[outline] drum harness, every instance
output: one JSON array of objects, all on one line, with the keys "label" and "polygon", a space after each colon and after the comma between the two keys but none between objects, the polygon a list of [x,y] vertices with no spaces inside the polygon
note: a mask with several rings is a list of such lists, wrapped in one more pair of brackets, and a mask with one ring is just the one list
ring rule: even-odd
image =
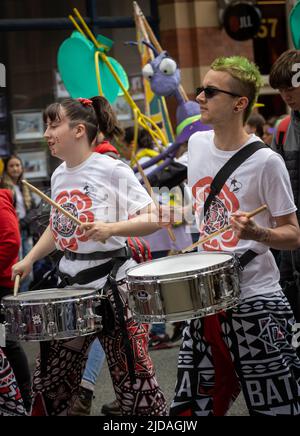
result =
[{"label": "drum harness", "polygon": [[[116,278],[118,270],[126,261],[132,257],[131,249],[127,245],[122,248],[110,251],[87,253],[78,253],[65,250],[64,255],[67,259],[72,261],[77,260],[81,261],[90,260],[100,260],[109,258],[113,258],[106,263],[81,271],[73,277],[68,274],[58,271],[58,274],[61,280],[57,288],[61,288],[75,284],[83,285],[94,281],[106,276],[108,276],[105,284],[101,291],[101,295],[106,295],[111,288],[116,307],[116,310],[123,336],[125,352],[126,354],[130,379],[132,384],[136,383],[133,352],[131,347],[125,320],[124,307],[120,295]],[[111,323],[111,319],[107,319],[106,321]]]},{"label": "drum harness", "polygon": [[[257,151],[264,148],[269,148],[267,145],[260,141],[256,141],[246,146],[232,156],[218,172],[214,178],[210,186],[210,192],[204,203],[204,219],[214,199],[221,191],[225,183],[233,172],[245,161]],[[256,257],[259,254],[250,249],[244,253],[240,256],[235,256],[239,266],[239,269],[242,271],[246,265]]]}]

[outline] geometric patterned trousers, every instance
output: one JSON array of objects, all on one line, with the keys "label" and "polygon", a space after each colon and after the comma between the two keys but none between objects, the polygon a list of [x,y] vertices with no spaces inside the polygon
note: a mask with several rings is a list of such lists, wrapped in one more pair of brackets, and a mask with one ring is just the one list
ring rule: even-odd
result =
[{"label": "geometric patterned trousers", "polygon": [[10,365],[6,357],[1,348],[0,349],[0,416],[25,416],[26,412],[24,407],[23,402],[14,374]]},{"label": "geometric patterned trousers", "polygon": [[289,305],[283,293],[279,291],[272,294],[261,295],[242,300],[237,307],[222,313],[190,321],[185,328],[178,363],[178,374],[174,400],[171,406],[170,414],[174,416],[224,416],[242,389],[250,415],[289,415],[300,415],[300,361],[292,345],[292,327],[295,321]]},{"label": "geometric patterned trousers", "polygon": [[[167,414],[167,406],[164,396],[157,383],[153,365],[148,352],[148,325],[134,323],[126,302],[125,287],[118,286],[124,308],[127,330],[133,354],[135,378],[135,384],[131,384],[123,338],[123,333],[120,327],[114,300],[110,290],[107,295],[115,310],[115,329],[106,335],[99,332],[98,337],[106,354],[107,361],[116,396],[123,415],[130,415],[161,416]],[[67,415],[69,409],[76,398],[84,369],[90,345],[98,335],[94,334],[68,340],[52,341],[48,353],[47,363],[45,361],[42,370],[40,359],[37,360],[37,365],[33,379],[33,390],[34,400],[32,412],[33,416]]]}]

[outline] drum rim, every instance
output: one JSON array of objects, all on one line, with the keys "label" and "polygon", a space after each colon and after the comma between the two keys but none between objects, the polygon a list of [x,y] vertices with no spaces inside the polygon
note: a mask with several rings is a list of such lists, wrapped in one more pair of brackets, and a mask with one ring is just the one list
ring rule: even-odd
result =
[{"label": "drum rim", "polygon": [[23,293],[19,293],[17,296],[11,295],[7,295],[2,298],[2,303],[5,307],[5,302],[12,304],[17,304],[17,303],[25,305],[30,304],[44,304],[56,302],[70,302],[75,300],[94,296],[94,294],[97,295],[97,290],[90,288],[81,288],[78,287],[74,288],[50,288],[38,290],[24,292],[24,296],[30,294],[36,295],[43,292],[48,291],[58,292],[61,291],[71,291],[78,290],[86,292],[82,295],[72,296],[70,293],[70,296],[59,296],[57,295],[52,298],[36,299],[21,299]]},{"label": "drum rim", "polygon": [[[158,262],[163,258],[151,260],[135,266],[127,270],[126,274],[126,278],[128,283],[137,282],[144,282],[155,281],[159,280],[162,282],[166,279],[175,279],[182,278],[182,279],[194,276],[203,273],[203,274],[211,272],[212,273],[221,268],[234,267],[238,268],[238,265],[235,254],[232,252],[218,251],[219,252],[206,251],[198,252],[188,253],[189,256],[193,255],[216,254],[230,255],[230,259],[220,263],[211,266],[193,270],[187,272],[171,273],[167,273],[163,275],[149,275],[137,276],[129,274],[134,270],[143,268],[146,264]],[[187,254],[180,254],[173,256],[169,256],[171,260],[171,258],[179,258],[182,256],[187,256]]]}]

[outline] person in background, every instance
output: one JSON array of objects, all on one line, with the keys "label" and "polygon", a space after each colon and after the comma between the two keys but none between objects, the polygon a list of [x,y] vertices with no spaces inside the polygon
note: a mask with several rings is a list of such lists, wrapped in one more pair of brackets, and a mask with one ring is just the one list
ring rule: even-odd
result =
[{"label": "person in background", "polygon": [[257,113],[252,113],[249,117],[245,126],[245,129],[248,134],[254,134],[261,138],[262,138],[264,133],[264,129],[263,128],[266,122],[264,118],[261,114]]},{"label": "person in background", "polygon": [[[18,410],[22,410],[23,405],[29,413],[31,405],[31,378],[29,366],[27,358],[19,342],[8,340],[0,355],[0,376],[0,392],[0,416],[1,414],[1,395],[7,395],[7,389],[11,389],[11,402],[12,412],[18,414]],[[13,283],[11,279],[12,271],[12,267],[18,259],[18,255],[20,246],[20,238],[19,225],[13,203],[12,191],[0,188],[0,233],[1,237],[0,252],[0,304],[2,298],[7,295],[11,295],[13,291]],[[11,382],[8,374],[13,375],[9,368],[8,361],[12,368],[21,392],[22,400],[20,399],[20,395],[13,396],[14,391],[13,384],[8,388]],[[0,325],[4,321],[4,317],[0,314]],[[2,385],[4,376],[6,378],[7,385]]]},{"label": "person in background", "polygon": [[[176,237],[176,241],[172,241],[166,229],[161,229],[150,235],[145,236],[144,239],[149,243],[153,259],[157,259],[168,256],[171,253],[183,249],[192,243],[192,238],[190,233],[186,231],[185,223],[181,222],[175,224],[172,229]],[[136,158],[141,165],[160,153],[154,149],[154,144],[151,135],[144,129],[140,129],[138,133]],[[169,348],[174,345],[170,342],[170,338],[166,331],[166,323],[158,323],[152,325],[150,334],[149,349],[155,350],[160,349]],[[158,197],[161,203],[174,205],[179,201],[181,206],[184,193],[184,185],[178,183],[172,186],[172,192],[165,192]],[[128,151],[127,156],[128,160],[130,159],[134,144],[134,127],[129,127],[125,129],[124,144],[123,148]],[[166,186],[158,183],[158,178],[163,177],[164,169],[153,180],[149,179],[150,183],[153,187],[161,187]],[[145,169],[144,174],[149,175],[155,167],[153,165]],[[177,340],[181,333],[181,330],[176,330],[176,334],[171,338]],[[142,180],[141,176],[137,172],[137,177]],[[184,165],[179,164],[179,166],[185,168]],[[167,177],[170,180],[169,174]]]},{"label": "person in background", "polygon": [[[25,257],[32,247],[31,222],[30,212],[34,206],[34,202],[32,196],[28,187],[22,183],[24,171],[22,161],[17,155],[12,155],[4,160],[4,169],[0,185],[3,189],[10,189],[13,193],[14,204],[18,216],[21,235],[20,259]],[[30,278],[29,278],[21,284],[20,291],[27,291],[30,283]]]},{"label": "person in background", "polygon": [[262,138],[265,143],[266,144],[270,146],[272,145],[272,142],[275,131],[276,131],[277,117],[270,117],[266,122],[263,127],[263,134]]},{"label": "person in background", "polygon": [[[300,50],[291,49],[282,53],[273,65],[271,70],[269,79],[271,87],[279,90],[281,96],[284,101],[291,109],[291,115],[283,129],[281,129],[280,122],[277,126],[273,137],[272,148],[279,153],[280,153],[286,164],[290,177],[295,203],[297,207],[297,218],[299,223],[300,217],[300,192],[299,188],[300,172],[300,83],[296,76],[294,65],[300,64]],[[281,251],[280,260],[280,265],[281,283],[284,291],[292,307],[297,322],[300,322],[300,249],[293,251]]]}]

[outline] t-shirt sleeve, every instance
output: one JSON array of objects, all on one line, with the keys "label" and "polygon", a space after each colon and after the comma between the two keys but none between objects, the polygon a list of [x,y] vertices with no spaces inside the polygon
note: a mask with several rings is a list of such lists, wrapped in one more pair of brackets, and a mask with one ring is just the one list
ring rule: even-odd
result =
[{"label": "t-shirt sleeve", "polygon": [[296,211],[297,209],[295,205],[289,175],[282,157],[278,154],[273,153],[267,160],[261,175],[260,191],[262,201],[267,204],[270,213],[273,217],[277,217],[286,215]]},{"label": "t-shirt sleeve", "polygon": [[148,194],[146,190],[140,183],[137,179],[130,167],[123,163],[119,161],[112,172],[111,180],[112,186],[116,187],[117,196],[119,207],[124,209],[127,213],[127,214],[131,216],[135,214],[140,210],[152,203],[153,200],[151,198]]}]

